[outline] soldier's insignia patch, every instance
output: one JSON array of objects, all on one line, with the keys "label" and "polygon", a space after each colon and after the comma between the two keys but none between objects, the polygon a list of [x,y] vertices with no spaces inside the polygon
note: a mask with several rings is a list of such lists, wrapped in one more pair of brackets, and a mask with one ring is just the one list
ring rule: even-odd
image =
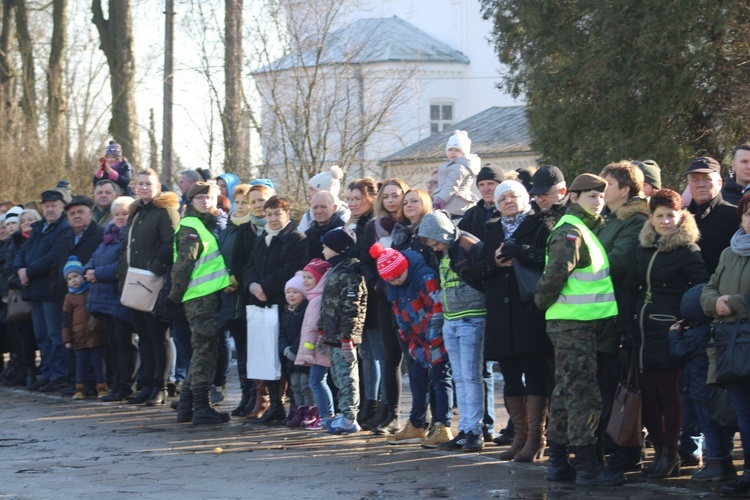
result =
[{"label": "soldier's insignia patch", "polygon": [[576,241],[578,237],[578,235],[569,233],[567,234],[566,235],[566,239],[569,241]]},{"label": "soldier's insignia patch", "polygon": [[198,240],[198,235],[196,234],[189,234],[189,239],[194,240]]}]

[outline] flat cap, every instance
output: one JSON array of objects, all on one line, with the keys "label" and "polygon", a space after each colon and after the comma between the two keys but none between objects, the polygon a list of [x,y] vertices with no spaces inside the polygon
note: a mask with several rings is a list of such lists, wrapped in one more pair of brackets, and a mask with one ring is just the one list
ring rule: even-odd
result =
[{"label": "flat cap", "polygon": [[64,201],[64,197],[62,192],[56,189],[50,189],[42,192],[41,199],[42,202],[49,201]]},{"label": "flat cap", "polygon": [[575,178],[573,182],[569,187],[569,191],[578,192],[595,190],[602,192],[606,189],[607,181],[603,178],[597,175],[589,173],[584,173]]},{"label": "flat cap", "polygon": [[715,172],[721,174],[721,166],[718,161],[713,158],[709,157],[699,157],[694,159],[689,168],[685,173],[685,175],[692,173],[710,173]]},{"label": "flat cap", "polygon": [[531,195],[547,193],[553,186],[565,181],[563,173],[557,166],[551,165],[545,165],[535,172],[532,178],[532,183],[533,187],[530,191]]},{"label": "flat cap", "polygon": [[87,196],[83,195],[77,195],[71,199],[71,201],[67,203],[64,207],[66,211],[71,208],[75,206],[86,206],[92,209],[93,205],[92,199]]}]

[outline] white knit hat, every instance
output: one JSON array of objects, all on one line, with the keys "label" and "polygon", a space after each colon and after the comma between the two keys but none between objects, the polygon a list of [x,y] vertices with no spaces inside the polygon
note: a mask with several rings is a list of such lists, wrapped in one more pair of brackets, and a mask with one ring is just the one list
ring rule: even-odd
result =
[{"label": "white knit hat", "polygon": [[470,155],[471,142],[466,131],[456,130],[452,136],[449,139],[446,146],[446,151],[451,148],[455,148],[459,149],[466,155]]},{"label": "white knit hat", "polygon": [[310,179],[308,183],[309,186],[318,191],[324,190],[330,192],[333,197],[338,198],[340,191],[340,180],[343,176],[343,170],[337,166],[332,166],[329,170],[317,174]]},{"label": "white knit hat", "polygon": [[527,206],[529,203],[529,195],[523,184],[514,180],[506,180],[499,184],[494,191],[494,199],[496,207],[500,211],[500,207],[497,204],[498,199],[505,193],[509,191],[513,192],[520,199],[522,208]]}]

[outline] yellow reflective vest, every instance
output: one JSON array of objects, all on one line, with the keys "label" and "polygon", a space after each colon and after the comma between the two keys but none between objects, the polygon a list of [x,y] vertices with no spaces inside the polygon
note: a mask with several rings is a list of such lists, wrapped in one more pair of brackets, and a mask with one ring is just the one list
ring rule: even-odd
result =
[{"label": "yellow reflective vest", "polygon": [[587,267],[577,268],[571,273],[556,302],[546,311],[545,318],[549,320],[566,320],[589,321],[609,318],[617,315],[618,311],[613,284],[611,279],[608,259],[605,251],[598,239],[580,219],[572,215],[566,214],[556,224],[555,229],[566,223],[572,225],[578,229],[589,252],[591,263]]},{"label": "yellow reflective vest", "polygon": [[[195,267],[191,274],[187,290],[182,298],[182,302],[209,295],[222,290],[230,285],[230,278],[223,257],[220,252],[216,238],[204,225],[201,220],[196,217],[185,217],[180,222],[175,231],[176,235],[181,227],[185,226],[195,230],[202,244],[201,254],[195,263]],[[176,261],[178,256],[177,247],[177,237],[174,242],[174,260]]]}]

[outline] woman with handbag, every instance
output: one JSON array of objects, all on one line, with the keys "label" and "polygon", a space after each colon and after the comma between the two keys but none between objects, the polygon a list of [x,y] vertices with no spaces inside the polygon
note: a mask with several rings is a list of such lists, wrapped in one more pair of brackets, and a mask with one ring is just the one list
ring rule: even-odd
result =
[{"label": "woman with handbag", "polygon": [[[718,338],[717,329],[733,328],[739,321],[746,324],[750,315],[747,305],[747,300],[750,295],[750,194],[746,194],[739,200],[738,209],[741,219],[740,227],[731,240],[730,247],[722,251],[717,269],[702,292],[700,302],[705,313],[715,319],[714,334]],[[744,473],[737,481],[721,488],[721,493],[743,495],[750,493],[750,377],[738,378],[731,380],[719,380],[725,387],[736,410],[744,458]],[[722,374],[719,378],[732,376],[724,366],[722,371],[718,365],[724,360],[719,356],[715,356],[709,351],[709,383],[716,381],[717,370]],[[749,359],[744,357],[745,363]]]},{"label": "woman with handbag", "polygon": [[634,351],[639,367],[638,380],[642,393],[643,422],[654,444],[655,454],[653,462],[642,472],[644,477],[663,478],[679,475],[681,460],[677,449],[681,430],[682,412],[679,397],[679,365],[670,355],[667,334],[671,325],[681,316],[680,303],[683,293],[696,284],[705,283],[708,278],[697,242],[700,235],[692,214],[682,209],[682,197],[668,188],[653,193],[649,202],[650,217],[639,234],[639,245],[636,249],[624,283],[619,303],[618,326],[624,347]]},{"label": "woman with handbag", "polygon": [[530,204],[528,192],[521,183],[513,180],[505,180],[497,186],[494,194],[495,204],[501,216],[488,221],[485,227],[484,258],[478,264],[486,293],[487,315],[484,344],[484,358],[489,361],[498,361],[505,382],[504,394],[508,412],[515,428],[514,438],[510,448],[500,454],[500,459],[527,462],[538,458],[545,445],[545,428],[552,381],[551,363],[553,348],[547,335],[544,314],[536,306],[530,296],[521,297],[517,274],[522,266],[541,275],[544,268],[547,239],[558,217],[554,212],[535,213]]},{"label": "woman with handbag", "polygon": [[[266,220],[264,233],[255,239],[250,263],[246,269],[244,282],[247,286],[249,304],[263,308],[277,306],[279,313],[279,321],[282,309],[286,303],[284,289],[286,283],[298,271],[302,270],[305,264],[306,245],[305,236],[296,230],[297,226],[291,219],[289,199],[273,195],[264,205]],[[279,380],[268,380],[264,382],[268,388],[270,399],[270,408],[257,420],[260,424],[282,423],[287,417],[282,401],[281,385]],[[279,356],[278,352],[268,352],[268,356]]]},{"label": "woman with handbag", "polygon": [[100,399],[106,402],[118,402],[131,398],[134,392],[137,369],[138,348],[129,310],[120,303],[117,285],[117,272],[130,207],[135,200],[128,196],[121,196],[114,200],[110,209],[114,219],[106,226],[103,240],[84,268],[85,279],[92,284],[87,303],[87,311],[94,317],[101,321],[108,336],[109,359],[112,360],[112,378],[109,382],[109,393]]},{"label": "woman with handbag", "polygon": [[[145,169],[138,174],[136,184],[136,194],[138,198],[130,207],[130,213],[125,230],[126,239],[123,245],[118,273],[121,290],[124,286],[129,267],[150,272],[157,276],[163,276],[169,272],[173,259],[173,248],[174,232],[180,221],[179,213],[180,199],[174,192],[161,192],[161,185],[157,173],[152,169]],[[134,397],[126,401],[130,404],[145,404],[150,406],[164,403],[166,398],[166,382],[171,363],[171,350],[169,346],[169,323],[152,313],[130,308],[130,317],[139,339],[139,350],[142,367],[141,391]]]}]

